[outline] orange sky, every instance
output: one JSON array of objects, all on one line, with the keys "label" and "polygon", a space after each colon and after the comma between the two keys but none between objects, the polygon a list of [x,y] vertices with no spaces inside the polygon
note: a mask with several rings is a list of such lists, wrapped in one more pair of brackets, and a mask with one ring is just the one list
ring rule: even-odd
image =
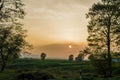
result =
[{"label": "orange sky", "polygon": [[[65,50],[63,50],[63,46],[61,49],[61,44],[65,46],[66,44],[68,49],[68,47],[69,44],[75,45],[76,49],[75,47],[71,52],[71,53],[76,54],[76,51],[79,51],[82,43],[82,46],[86,45],[86,39],[88,35],[87,30],[87,26],[88,20],[87,20],[85,15],[88,11],[89,7],[95,2],[100,0],[24,0],[25,6],[26,4],[25,9],[27,13],[26,18],[25,16],[24,22],[25,26],[28,31],[28,36],[27,40],[31,43],[33,44],[34,48],[33,53],[35,53],[39,54],[43,51],[43,52],[47,52],[52,58],[52,56],[61,58],[69,54],[67,49]],[[56,56],[60,54],[61,53],[57,53],[58,52],[65,53],[60,56]],[[54,44],[54,50],[51,48]],[[44,46],[45,47],[44,50],[41,50]],[[50,45],[51,45],[51,47],[47,46]],[[54,54],[58,54],[56,55]],[[58,45],[55,45],[56,44]],[[66,55],[65,54],[66,53]]]}]

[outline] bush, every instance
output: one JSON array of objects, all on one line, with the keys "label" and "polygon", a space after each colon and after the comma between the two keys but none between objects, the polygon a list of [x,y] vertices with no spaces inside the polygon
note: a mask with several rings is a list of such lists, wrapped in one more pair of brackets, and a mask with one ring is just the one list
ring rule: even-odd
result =
[{"label": "bush", "polygon": [[26,72],[22,72],[18,74],[17,75],[15,78],[15,80],[45,80],[54,79],[54,76],[53,75],[46,72],[33,71],[30,71]]},{"label": "bush", "polygon": [[102,76],[107,77],[108,76],[109,68],[108,69],[109,65],[108,67],[108,61],[106,57],[106,54],[102,53],[104,54],[93,54],[90,56],[90,60],[97,73],[100,75],[104,75]]},{"label": "bush", "polygon": [[41,55],[41,60],[45,60],[46,56],[46,54],[45,53],[41,53],[40,57]]},{"label": "bush", "polygon": [[119,68],[115,70],[113,72],[114,75],[120,75],[120,69]]},{"label": "bush", "polygon": [[84,55],[80,50],[80,52],[76,58],[74,59],[78,62],[79,62],[83,61],[84,57]]},{"label": "bush", "polygon": [[91,73],[85,73],[87,74],[83,74],[83,80],[94,80],[95,75],[94,75]]},{"label": "bush", "polygon": [[73,61],[74,57],[73,55],[69,55],[69,61]]}]

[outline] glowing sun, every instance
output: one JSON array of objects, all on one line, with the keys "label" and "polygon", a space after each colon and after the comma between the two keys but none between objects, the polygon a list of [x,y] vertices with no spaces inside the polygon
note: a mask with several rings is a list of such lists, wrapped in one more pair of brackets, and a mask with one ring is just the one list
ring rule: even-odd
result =
[{"label": "glowing sun", "polygon": [[72,47],[72,45],[67,46],[71,49]]}]

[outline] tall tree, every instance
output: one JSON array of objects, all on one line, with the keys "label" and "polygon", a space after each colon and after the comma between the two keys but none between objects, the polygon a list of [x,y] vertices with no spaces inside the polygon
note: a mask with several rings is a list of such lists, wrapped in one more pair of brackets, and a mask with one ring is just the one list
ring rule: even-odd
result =
[{"label": "tall tree", "polygon": [[111,51],[118,51],[120,47],[120,0],[101,0],[100,2],[93,4],[93,5],[89,10],[88,15],[87,13],[87,18],[89,18],[90,19],[88,27],[88,32],[89,34],[88,39],[88,43],[90,47],[93,51],[98,51],[100,52],[107,51],[108,64],[109,68],[108,76],[111,76],[112,72],[112,70],[111,65],[112,67],[111,61],[112,57],[111,59]]},{"label": "tall tree", "polygon": [[23,29],[23,25],[20,22],[22,18],[23,20],[25,13],[23,7],[24,5],[21,0],[0,0],[0,71],[3,71],[6,65],[7,61],[9,61],[9,59],[17,58],[19,54],[23,49],[23,47],[24,49],[26,45],[27,47],[27,43],[25,39],[26,35],[26,30]]}]

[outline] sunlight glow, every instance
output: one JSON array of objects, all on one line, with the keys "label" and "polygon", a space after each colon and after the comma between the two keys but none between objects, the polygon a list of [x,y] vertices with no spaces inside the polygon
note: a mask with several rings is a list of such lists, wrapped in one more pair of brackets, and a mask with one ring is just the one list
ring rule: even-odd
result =
[{"label": "sunlight glow", "polygon": [[72,47],[72,45],[67,46],[71,49]]}]

